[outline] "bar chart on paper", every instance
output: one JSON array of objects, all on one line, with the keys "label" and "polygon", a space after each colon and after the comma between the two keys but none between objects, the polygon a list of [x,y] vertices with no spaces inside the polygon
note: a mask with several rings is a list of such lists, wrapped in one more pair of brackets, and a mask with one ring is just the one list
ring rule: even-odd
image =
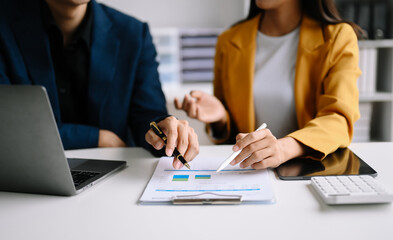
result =
[{"label": "bar chart on paper", "polygon": [[229,166],[225,169],[217,173],[216,169],[224,159],[217,159],[197,158],[190,163],[192,171],[184,168],[177,170],[172,168],[172,158],[163,157],[160,160],[153,175],[140,200],[141,203],[156,202],[162,202],[171,201],[174,197],[183,196],[196,196],[203,193],[210,193],[222,196],[241,196],[243,201],[268,202],[274,201],[274,195],[271,186],[269,175],[267,170],[257,170],[249,168],[243,170],[237,166]]},{"label": "bar chart on paper", "polygon": [[[249,180],[254,177],[253,175],[257,175],[261,172],[253,169],[242,169],[224,170],[216,174],[216,170],[211,169],[189,170],[184,170],[164,169],[164,173],[159,178],[158,184],[156,188],[156,192],[192,192],[196,193],[201,192],[233,192],[246,191],[248,192],[261,190],[260,184],[256,182],[252,184]],[[180,183],[173,183],[174,181]]]}]

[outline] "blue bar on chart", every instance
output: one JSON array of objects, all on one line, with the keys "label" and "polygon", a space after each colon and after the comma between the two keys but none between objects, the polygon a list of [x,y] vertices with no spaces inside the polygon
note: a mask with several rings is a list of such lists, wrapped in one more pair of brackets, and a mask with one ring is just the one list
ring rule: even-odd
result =
[{"label": "blue bar on chart", "polygon": [[211,175],[195,175],[195,179],[211,179]]},{"label": "blue bar on chart", "polygon": [[189,175],[173,175],[173,177],[172,181],[188,181],[189,177]]}]

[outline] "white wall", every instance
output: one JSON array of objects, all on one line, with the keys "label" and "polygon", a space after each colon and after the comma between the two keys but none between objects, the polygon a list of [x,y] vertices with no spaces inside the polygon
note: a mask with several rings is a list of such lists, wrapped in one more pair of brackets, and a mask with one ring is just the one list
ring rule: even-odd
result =
[{"label": "white wall", "polygon": [[249,1],[247,0],[98,0],[98,1],[125,13],[133,16],[143,21],[148,22],[151,28],[164,27],[191,28],[224,28],[241,19],[244,18],[245,9],[248,5],[244,3]]}]

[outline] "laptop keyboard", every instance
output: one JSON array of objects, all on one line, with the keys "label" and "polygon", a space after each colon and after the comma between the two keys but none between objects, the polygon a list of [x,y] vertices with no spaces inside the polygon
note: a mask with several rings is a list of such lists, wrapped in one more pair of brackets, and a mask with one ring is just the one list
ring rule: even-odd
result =
[{"label": "laptop keyboard", "polygon": [[71,172],[75,187],[76,187],[83,183],[89,179],[90,179],[100,174],[99,172],[83,171],[76,170],[72,170]]}]

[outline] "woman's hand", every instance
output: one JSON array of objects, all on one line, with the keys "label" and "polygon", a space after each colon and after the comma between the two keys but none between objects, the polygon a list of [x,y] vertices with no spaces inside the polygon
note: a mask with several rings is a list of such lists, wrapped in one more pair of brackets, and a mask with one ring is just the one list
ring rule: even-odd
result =
[{"label": "woman's hand", "polygon": [[[179,151],[183,155],[187,162],[189,162],[193,160],[199,152],[199,148],[198,137],[193,128],[191,128],[186,120],[179,120],[172,116],[170,116],[159,122],[157,124],[167,137],[167,142],[165,152],[167,156],[172,156],[175,146]],[[151,145],[157,150],[162,149],[165,145],[163,140],[158,136],[150,129],[145,136],[146,141]],[[176,169],[180,169],[183,164],[175,157],[173,161],[173,167]]]},{"label": "woman's hand", "polygon": [[241,153],[229,164],[234,165],[240,162],[240,167],[245,168],[250,166],[255,169],[274,168],[291,159],[305,154],[305,146],[294,139],[290,137],[286,137],[278,139],[271,133],[269,129],[264,129],[246,134],[241,133],[236,136],[236,143],[233,148],[233,152],[242,149]]},{"label": "woman's hand", "polygon": [[196,119],[205,123],[215,123],[220,122],[225,125],[227,120],[227,117],[225,108],[221,101],[214,96],[208,94],[201,91],[191,91],[191,93],[185,95],[182,102],[176,97],[174,101],[175,107],[180,110],[184,110],[189,117]]}]

